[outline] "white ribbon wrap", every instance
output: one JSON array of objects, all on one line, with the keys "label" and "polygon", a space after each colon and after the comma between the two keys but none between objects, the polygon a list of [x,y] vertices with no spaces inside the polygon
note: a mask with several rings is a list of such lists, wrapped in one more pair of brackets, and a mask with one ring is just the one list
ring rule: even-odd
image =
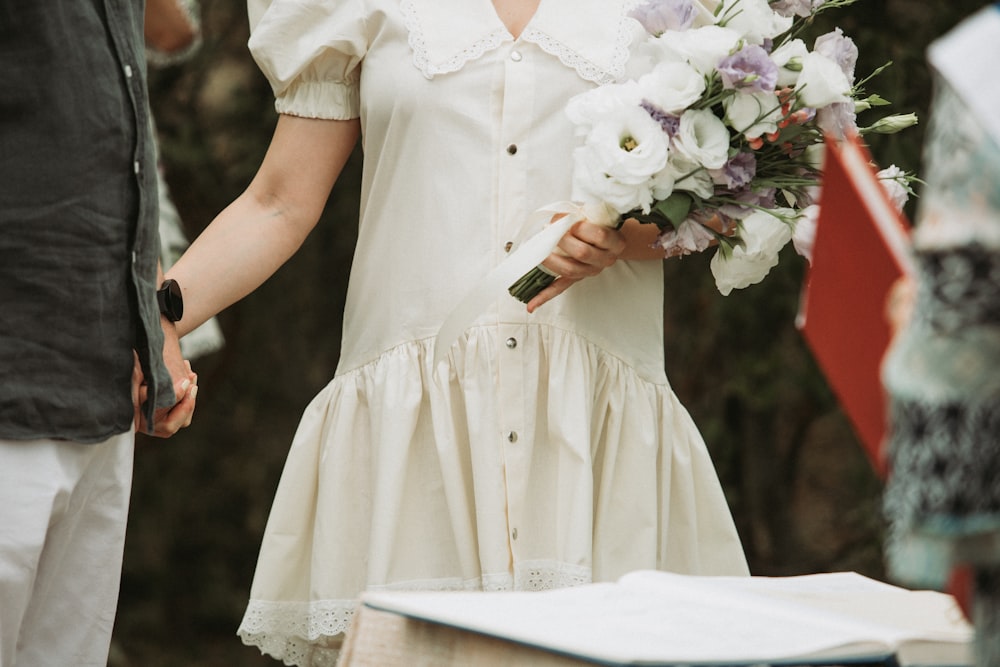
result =
[{"label": "white ribbon wrap", "polygon": [[443,360],[451,347],[471,323],[500,295],[508,292],[509,287],[529,271],[540,264],[555,250],[559,241],[574,224],[584,220],[613,227],[616,220],[614,213],[601,204],[582,205],[572,202],[564,201],[554,203],[537,210],[529,219],[529,225],[543,224],[558,215],[562,216],[520,245],[512,254],[499,264],[473,289],[460,301],[441,326],[434,343],[434,368]]}]

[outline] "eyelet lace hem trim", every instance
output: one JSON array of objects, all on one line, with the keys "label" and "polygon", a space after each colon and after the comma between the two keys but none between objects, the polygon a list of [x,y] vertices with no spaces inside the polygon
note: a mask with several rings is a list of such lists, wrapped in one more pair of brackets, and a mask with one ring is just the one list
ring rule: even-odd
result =
[{"label": "eyelet lace hem trim", "polygon": [[[251,600],[237,634],[246,645],[255,647],[288,665],[304,667],[334,667],[339,655],[342,636],[350,626],[358,605],[357,600],[323,600],[307,602],[279,602]],[[444,579],[406,582],[370,587],[370,591],[469,591],[480,590],[490,592],[514,590],[539,591],[581,585],[591,582],[591,568],[546,561],[533,561],[520,564],[513,575],[508,573],[487,575],[472,580]]]}]

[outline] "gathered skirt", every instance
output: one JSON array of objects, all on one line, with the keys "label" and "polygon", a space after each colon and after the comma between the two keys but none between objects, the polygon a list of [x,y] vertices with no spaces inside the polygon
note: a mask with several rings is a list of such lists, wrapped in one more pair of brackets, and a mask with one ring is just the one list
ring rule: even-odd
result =
[{"label": "gathered skirt", "polygon": [[504,415],[495,390],[496,327],[471,329],[459,343],[451,363],[433,368],[431,339],[398,345],[368,364],[339,375],[308,405],[292,444],[266,527],[248,608],[238,633],[244,641],[289,664],[323,665],[335,662],[337,639],[349,626],[360,594],[367,590],[539,590],[610,580],[636,569],[663,569],[682,573],[732,575],[748,574],[746,560],[723,492],[702,437],[669,385],[641,379],[630,366],[576,334],[542,325],[523,341],[523,401],[531,418],[516,432],[504,431]]}]

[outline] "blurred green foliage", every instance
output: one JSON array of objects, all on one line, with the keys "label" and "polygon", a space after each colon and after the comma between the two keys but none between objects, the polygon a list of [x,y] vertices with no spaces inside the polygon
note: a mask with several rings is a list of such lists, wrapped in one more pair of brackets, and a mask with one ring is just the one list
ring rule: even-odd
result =
[{"label": "blurred green foliage", "polygon": [[[342,308],[356,232],[360,155],[356,153],[333,193],[322,219],[297,255],[260,289],[219,316],[228,343],[222,351],[195,362],[201,387],[195,423],[168,442],[140,437],[119,613],[111,662],[114,667],[209,667],[277,664],[241,644],[235,634],[247,598],[257,550],[287,448],[303,408],[333,375],[339,350]],[[794,325],[805,265],[791,252],[763,284],[722,297],[716,292],[703,257],[690,257],[666,263],[667,307],[665,321],[668,376],[709,442],[755,574],[786,574],[847,569],[881,577],[881,525],[878,506],[881,486]],[[194,237],[248,184],[267,147],[275,120],[270,89],[246,52],[246,8],[230,0],[202,0],[204,46],[191,62],[151,72],[151,88],[167,179],[190,236]],[[894,64],[867,87],[893,102],[892,112],[915,112],[925,120],[931,85],[924,58],[925,46],[971,12],[989,3],[984,0],[861,0],[851,7],[826,13],[812,30],[814,36],[839,25],[860,48],[859,78],[890,60]],[[919,172],[923,125],[897,135],[873,137],[871,147],[877,162]]]}]

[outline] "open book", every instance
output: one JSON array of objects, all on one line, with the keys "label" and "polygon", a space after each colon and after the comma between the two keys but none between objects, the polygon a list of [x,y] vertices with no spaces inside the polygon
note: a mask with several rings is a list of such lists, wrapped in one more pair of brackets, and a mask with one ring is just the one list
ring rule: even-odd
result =
[{"label": "open book", "polygon": [[885,465],[880,452],[886,428],[885,400],[880,375],[881,362],[892,337],[887,314],[887,296],[896,279],[913,272],[909,246],[909,225],[893,205],[878,180],[868,152],[855,136],[840,142],[828,139],[823,171],[823,187],[812,260],[806,276],[798,325],[876,470],[884,475]]},{"label": "open book", "polygon": [[883,661],[888,664],[949,666],[970,665],[971,629],[951,596],[933,591],[912,591],[885,584],[852,572],[786,577],[702,577],[655,571],[636,571],[613,583],[600,583],[543,592],[366,593],[363,598],[362,615],[366,607],[445,626],[479,636],[504,639],[515,649],[519,645],[576,658],[586,663],[619,666],[830,664]]}]

